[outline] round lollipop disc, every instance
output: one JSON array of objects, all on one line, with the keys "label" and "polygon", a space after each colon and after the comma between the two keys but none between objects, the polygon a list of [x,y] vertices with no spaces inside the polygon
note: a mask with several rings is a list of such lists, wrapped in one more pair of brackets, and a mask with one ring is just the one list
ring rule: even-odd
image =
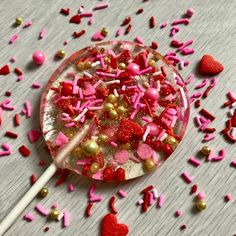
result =
[{"label": "round lollipop disc", "polygon": [[64,167],[93,179],[109,181],[122,181],[138,177],[157,169],[176,149],[184,135],[189,117],[189,102],[186,89],[181,77],[174,67],[157,52],[140,44],[126,41],[110,41],[90,46],[78,51],[64,61],[51,77],[42,96],[40,113],[42,130],[47,144],[53,158],[55,158],[59,150],[70,141],[72,137],[80,132],[86,125],[90,125],[89,131],[78,146],[73,150],[63,163]]}]

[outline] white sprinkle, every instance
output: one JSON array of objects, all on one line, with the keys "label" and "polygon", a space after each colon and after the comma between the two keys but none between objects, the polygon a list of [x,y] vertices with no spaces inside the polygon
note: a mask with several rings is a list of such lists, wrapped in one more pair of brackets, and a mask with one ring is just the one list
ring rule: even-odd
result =
[{"label": "white sprinkle", "polygon": [[74,117],[74,121],[79,121],[85,114],[88,110],[86,107],[75,119]]}]

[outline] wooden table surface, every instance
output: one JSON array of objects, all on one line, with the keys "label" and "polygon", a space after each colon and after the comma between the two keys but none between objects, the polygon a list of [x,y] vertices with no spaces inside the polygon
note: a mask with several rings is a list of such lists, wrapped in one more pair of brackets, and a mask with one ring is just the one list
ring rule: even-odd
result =
[{"label": "wooden table surface", "polygon": [[[181,30],[174,38],[185,41],[193,37],[194,41],[195,54],[186,57],[192,63],[180,73],[186,78],[191,73],[195,73],[197,63],[203,54],[210,54],[223,63],[225,70],[218,77],[219,82],[208,98],[202,101],[203,106],[218,117],[213,124],[218,133],[224,126],[228,109],[220,108],[226,99],[225,94],[230,90],[236,92],[236,40],[236,0],[207,0],[181,0],[163,1],[165,0],[143,2],[139,0],[129,1],[122,0],[109,2],[110,8],[94,12],[96,22],[91,26],[87,27],[87,19],[79,25],[68,24],[69,18],[58,13],[62,7],[70,7],[72,16],[83,3],[87,12],[101,1],[64,0],[58,1],[34,0],[0,0],[0,67],[8,63],[12,70],[16,67],[21,68],[24,73],[24,79],[20,82],[16,82],[16,75],[12,73],[6,77],[0,76],[0,102],[7,98],[3,94],[8,90],[12,91],[12,101],[17,110],[4,112],[3,124],[0,128],[0,144],[7,142],[12,146],[13,154],[0,158],[0,221],[4,217],[30,187],[29,177],[34,173],[38,176],[43,172],[43,168],[38,166],[38,161],[42,159],[46,161],[48,166],[51,161],[50,157],[44,150],[44,142],[43,138],[31,145],[27,139],[27,131],[39,128],[39,102],[42,91],[53,71],[62,63],[53,59],[57,50],[65,48],[67,56],[91,43],[90,38],[94,31],[106,27],[110,30],[107,39],[115,39],[115,33],[123,19],[127,16],[132,16],[132,31],[127,35],[118,38],[132,41],[137,36],[141,36],[147,46],[154,40],[159,42],[159,51],[164,54],[170,49],[169,26],[163,29],[149,29],[148,20],[151,15],[155,16],[158,24],[164,21],[170,22],[182,16],[190,6],[197,10],[188,26],[180,26]],[[236,234],[236,225],[235,221],[236,213],[236,170],[229,165],[235,157],[236,146],[228,143],[219,135],[208,144],[215,150],[226,149],[227,153],[224,161],[215,163],[205,163],[198,169],[186,163],[188,158],[195,155],[202,146],[202,136],[193,124],[193,117],[197,114],[197,110],[192,108],[190,120],[185,137],[173,155],[164,164],[159,170],[145,177],[117,185],[98,183],[96,192],[101,194],[104,198],[102,202],[95,205],[89,218],[84,218],[84,211],[87,204],[87,190],[91,182],[72,174],[66,183],[72,182],[76,184],[76,191],[67,194],[67,184],[54,188],[56,178],[51,179],[48,185],[51,194],[40,202],[48,208],[54,202],[58,202],[60,210],[66,208],[71,214],[71,225],[67,228],[63,228],[60,223],[49,222],[35,212],[36,220],[30,223],[24,222],[21,215],[5,235],[10,236],[23,236],[44,235],[43,229],[47,226],[51,227],[46,235],[99,235],[99,229],[102,216],[108,212],[108,199],[122,187],[128,194],[124,200],[117,200],[116,204],[119,210],[118,217],[119,221],[128,224],[130,231],[130,235],[175,235],[211,235],[226,236]],[[166,202],[162,208],[151,207],[146,214],[140,214],[140,207],[136,207],[136,201],[140,199],[139,190],[152,183],[166,198]],[[197,214],[193,210],[193,196],[189,196],[190,186],[185,184],[179,176],[184,170],[192,175],[200,190],[206,192],[207,210]],[[29,120],[22,116],[22,124],[14,129],[12,118],[16,112],[20,112],[26,99],[30,101],[33,108],[33,115]],[[44,50],[47,56],[47,62],[40,67],[33,65],[31,59],[32,53],[36,50]],[[12,27],[12,23],[18,15],[25,20],[30,20],[34,23],[30,28]],[[23,158],[16,149],[23,144],[29,146],[32,152],[30,158]],[[7,130],[16,130],[20,137],[14,141],[3,136]],[[71,39],[71,34],[82,29],[86,29],[86,35],[78,39]],[[47,38],[38,41],[38,34],[42,28],[46,28],[48,32]],[[13,45],[8,45],[9,38],[16,32],[20,37]],[[193,95],[195,83],[202,79],[196,75],[197,80],[188,86],[189,93]],[[233,197],[232,201],[225,203],[223,198],[226,193],[231,193]],[[42,88],[34,91],[31,86],[34,81],[42,84]],[[35,199],[24,212],[32,211],[39,199]],[[174,218],[174,212],[180,208],[184,213],[182,217]],[[14,54],[18,59],[13,65],[8,61]],[[135,11],[140,8],[144,8],[143,14],[136,16]],[[179,228],[183,223],[188,227],[182,232]],[[64,40],[70,40],[67,46],[63,46]]]}]

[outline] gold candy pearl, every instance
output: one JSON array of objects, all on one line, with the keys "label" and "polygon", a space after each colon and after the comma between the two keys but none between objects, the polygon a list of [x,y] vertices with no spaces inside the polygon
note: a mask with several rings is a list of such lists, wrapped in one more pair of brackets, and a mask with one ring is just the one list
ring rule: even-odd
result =
[{"label": "gold candy pearl", "polygon": [[102,142],[107,142],[108,140],[108,136],[104,134],[100,134],[98,137],[98,140],[97,141],[101,143]]},{"label": "gold candy pearl", "polygon": [[201,149],[202,154],[208,156],[210,154],[211,150],[209,146],[203,146]]},{"label": "gold candy pearl", "polygon": [[112,119],[117,119],[118,118],[118,114],[117,111],[113,110],[111,110],[110,109],[109,114]]},{"label": "gold candy pearl", "polygon": [[111,61],[109,57],[105,56],[107,57],[104,57],[104,62],[107,64],[111,62],[109,61]]},{"label": "gold candy pearl", "polygon": [[67,137],[71,139],[71,137],[72,139],[74,135],[74,131],[70,130],[67,130],[64,132]]},{"label": "gold candy pearl", "polygon": [[93,174],[98,172],[100,168],[99,164],[97,162],[93,162],[90,168],[90,170]]},{"label": "gold candy pearl", "polygon": [[103,36],[107,36],[109,31],[108,30],[108,29],[104,27],[103,29],[102,27],[101,33]]},{"label": "gold candy pearl", "polygon": [[155,67],[156,65],[156,64],[155,60],[151,59],[148,61],[148,65],[152,67]]},{"label": "gold candy pearl", "polygon": [[72,157],[73,156],[77,156],[77,157],[82,155],[83,151],[80,147],[78,147],[74,148],[71,152]]},{"label": "gold candy pearl", "polygon": [[106,103],[104,107],[105,110],[107,111],[111,111],[113,108],[114,110],[114,108],[113,104],[110,103]]},{"label": "gold candy pearl", "polygon": [[149,170],[149,172],[154,170],[155,168],[155,164],[153,160],[152,159],[149,159],[145,160],[145,164],[144,162],[145,166],[145,168],[146,168],[148,172]]},{"label": "gold candy pearl", "polygon": [[119,63],[118,67],[120,70],[124,70],[126,68],[126,64],[124,63]]},{"label": "gold candy pearl", "polygon": [[83,145],[83,150],[85,153],[85,154],[89,155],[94,156],[98,153],[99,149],[99,147],[97,143],[93,140],[87,140]]},{"label": "gold candy pearl", "polygon": [[198,201],[196,204],[196,208],[200,211],[204,210],[204,208],[205,210],[207,206],[205,201]]},{"label": "gold candy pearl", "polygon": [[93,64],[89,61],[85,61],[84,64],[84,68],[87,69],[91,68],[91,64]]},{"label": "gold candy pearl", "polygon": [[166,139],[166,142],[171,145],[175,146],[177,144],[177,140],[172,136],[168,135]]},{"label": "gold candy pearl", "polygon": [[84,67],[84,62],[79,62],[77,65],[77,69],[80,71],[84,70],[85,66]]},{"label": "gold candy pearl", "polygon": [[41,189],[39,193],[40,196],[44,198],[45,197],[48,195],[48,189],[49,188],[45,187]]},{"label": "gold candy pearl", "polygon": [[130,143],[124,143],[126,144],[121,145],[122,148],[127,150],[131,149],[131,147]]},{"label": "gold candy pearl", "polygon": [[50,213],[50,218],[54,220],[57,220],[60,214],[60,212],[56,209],[52,209]]},{"label": "gold candy pearl", "polygon": [[66,54],[67,53],[63,50],[59,50],[57,53],[57,56],[60,58],[64,58]]},{"label": "gold candy pearl", "polygon": [[119,114],[123,114],[127,112],[127,109],[124,107],[123,106],[119,106],[117,109],[117,111]]},{"label": "gold candy pearl", "polygon": [[18,16],[15,20],[15,24],[18,26],[22,24],[23,20],[19,17]]},{"label": "gold candy pearl", "polygon": [[115,95],[114,94],[110,94],[107,99],[110,103],[112,103],[116,102],[117,99]]}]

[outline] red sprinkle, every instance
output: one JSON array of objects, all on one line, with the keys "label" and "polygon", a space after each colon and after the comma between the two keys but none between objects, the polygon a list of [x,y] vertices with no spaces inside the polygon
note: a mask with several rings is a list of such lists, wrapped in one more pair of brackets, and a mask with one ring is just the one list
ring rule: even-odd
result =
[{"label": "red sprinkle", "polygon": [[12,94],[10,91],[6,91],[5,93],[5,97],[6,96],[10,97]]},{"label": "red sprinkle", "polygon": [[203,98],[207,98],[211,89],[212,89],[212,86],[208,86],[204,92],[202,96]]},{"label": "red sprinkle", "polygon": [[146,212],[149,204],[150,194],[149,192],[145,192],[143,205],[142,206],[142,211],[145,212]]},{"label": "red sprinkle", "polygon": [[137,15],[142,13],[144,11],[143,8],[141,8],[137,10],[136,13]]},{"label": "red sprinkle", "polygon": [[38,164],[38,165],[42,167],[45,166],[45,161],[44,160],[40,160]]},{"label": "red sprinkle", "polygon": [[56,187],[64,183],[66,180],[69,174],[69,170],[67,169],[63,169],[60,177],[56,182],[55,185]]},{"label": "red sprinkle", "polygon": [[15,73],[19,76],[23,74],[23,73],[20,69],[16,67],[14,70]]},{"label": "red sprinkle", "polygon": [[30,151],[25,145],[23,145],[18,148],[20,149],[18,149],[22,156],[27,157],[29,156],[31,152]]},{"label": "red sprinkle", "polygon": [[49,229],[49,227],[45,227],[44,230],[44,232],[47,232]]},{"label": "red sprinkle", "polygon": [[197,108],[201,106],[201,102],[198,98],[198,100],[196,100],[194,104],[195,108]]},{"label": "red sprinkle", "polygon": [[20,119],[19,114],[15,114],[14,119],[14,126],[19,126],[20,124]]},{"label": "red sprinkle", "polygon": [[203,132],[208,133],[212,133],[216,131],[216,129],[212,127],[209,127],[205,128]]},{"label": "red sprinkle", "polygon": [[87,218],[88,217],[91,216],[91,210],[94,204],[93,203],[89,203],[86,208],[85,214]]},{"label": "red sprinkle", "polygon": [[151,48],[153,49],[157,49],[158,47],[157,41],[156,43],[154,40],[151,44]]},{"label": "red sprinkle", "polygon": [[81,32],[74,32],[73,35],[74,38],[78,38],[82,36],[82,35],[86,33],[86,31],[84,30],[79,31]]},{"label": "red sprinkle", "polygon": [[156,25],[155,19],[154,16],[152,16],[149,21],[150,28],[154,28]]},{"label": "red sprinkle", "polygon": [[203,107],[200,112],[200,113],[206,117],[207,118],[208,118],[213,121],[215,118],[215,116],[213,115],[205,109]]},{"label": "red sprinkle", "polygon": [[127,35],[131,30],[132,26],[133,25],[129,24],[125,31],[125,35]]},{"label": "red sprinkle", "polygon": [[116,214],[117,214],[118,211],[117,210],[115,206],[115,202],[116,198],[115,196],[112,196],[109,202],[109,208],[110,206],[111,213]]},{"label": "red sprinkle", "polygon": [[153,189],[153,185],[150,185],[144,189],[139,193],[144,194],[147,192],[152,190]]},{"label": "red sprinkle", "polygon": [[68,16],[70,13],[70,9],[68,8],[64,9],[66,8],[62,8],[60,11],[61,14]]},{"label": "red sprinkle", "polygon": [[184,224],[180,226],[180,230],[184,230],[188,227]]},{"label": "red sprinkle", "polygon": [[5,136],[9,136],[8,137],[16,139],[18,136],[17,134],[11,131],[7,131],[5,134]]},{"label": "red sprinkle", "polygon": [[123,21],[121,25],[122,26],[128,25],[131,21],[131,17],[126,17]]},{"label": "red sprinkle", "polygon": [[191,189],[190,193],[193,194],[197,192],[198,188],[197,184],[194,184]]},{"label": "red sprinkle", "polygon": [[32,186],[37,180],[37,179],[36,175],[33,174],[30,178],[31,184]]}]

